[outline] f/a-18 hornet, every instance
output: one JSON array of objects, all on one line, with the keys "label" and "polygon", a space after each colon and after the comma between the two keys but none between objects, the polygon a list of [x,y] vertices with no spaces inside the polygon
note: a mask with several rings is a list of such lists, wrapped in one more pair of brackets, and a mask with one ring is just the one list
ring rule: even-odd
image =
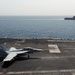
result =
[{"label": "f/a-18 hornet", "polygon": [[19,57],[22,56],[27,55],[28,53],[28,57],[29,59],[29,54],[32,53],[37,52],[41,52],[42,50],[43,49],[38,49],[30,47],[26,47],[21,49],[16,49],[15,47],[11,47],[8,51],[4,46],[0,46],[0,58],[3,59],[3,62],[10,61],[11,61],[15,58],[19,56]]}]

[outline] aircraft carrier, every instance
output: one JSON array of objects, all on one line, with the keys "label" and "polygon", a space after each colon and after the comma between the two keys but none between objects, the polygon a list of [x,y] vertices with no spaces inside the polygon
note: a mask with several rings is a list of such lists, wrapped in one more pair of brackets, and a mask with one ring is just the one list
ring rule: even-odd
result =
[{"label": "aircraft carrier", "polygon": [[43,38],[33,39],[35,38],[31,39],[22,39],[18,38],[20,39],[16,38],[18,39],[14,38],[15,39],[11,38],[0,38],[0,45],[4,45],[8,50],[11,47],[21,48],[26,47],[31,47],[43,49],[43,52],[36,53],[32,54],[30,54],[30,59],[27,58],[27,56],[22,57],[18,58],[16,58],[16,60],[9,62],[4,62],[0,61],[0,75],[75,75],[75,39],[55,39]]}]

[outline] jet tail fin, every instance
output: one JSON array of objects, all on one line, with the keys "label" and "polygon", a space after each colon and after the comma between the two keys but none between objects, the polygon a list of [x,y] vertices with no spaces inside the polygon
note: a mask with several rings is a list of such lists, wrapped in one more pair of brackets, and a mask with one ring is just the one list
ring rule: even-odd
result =
[{"label": "jet tail fin", "polygon": [[8,54],[6,51],[5,47],[4,46],[0,46],[0,57],[4,57],[3,58],[7,56]]},{"label": "jet tail fin", "polygon": [[12,47],[8,50],[11,51],[15,51],[18,50],[14,47]]}]

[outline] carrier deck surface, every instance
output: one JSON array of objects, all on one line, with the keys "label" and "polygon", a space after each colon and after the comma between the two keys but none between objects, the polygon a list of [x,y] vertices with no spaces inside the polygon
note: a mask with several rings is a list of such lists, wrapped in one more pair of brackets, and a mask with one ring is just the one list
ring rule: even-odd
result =
[{"label": "carrier deck surface", "polygon": [[21,48],[26,47],[31,47],[43,49],[43,52],[38,53],[30,54],[30,59],[26,58],[28,57],[26,56],[19,58],[18,58],[14,61],[3,63],[4,62],[0,61],[0,75],[2,75],[5,71],[7,74],[8,75],[75,75],[75,40],[73,39],[8,39],[0,38],[0,45],[4,45],[8,50],[11,47]]}]

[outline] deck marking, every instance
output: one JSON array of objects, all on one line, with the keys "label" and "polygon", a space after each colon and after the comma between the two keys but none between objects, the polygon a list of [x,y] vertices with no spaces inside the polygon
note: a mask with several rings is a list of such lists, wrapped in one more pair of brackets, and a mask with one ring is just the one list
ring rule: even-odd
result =
[{"label": "deck marking", "polygon": [[50,54],[51,53],[61,53],[61,52],[58,47],[57,45],[53,45],[49,44],[48,46]]},{"label": "deck marking", "polygon": [[[16,71],[12,72],[7,72],[7,75],[11,75],[18,74],[16,75],[27,74],[32,74],[39,73],[43,74],[48,73],[53,73],[57,72],[55,73],[65,72],[63,73],[68,72],[72,72],[74,74],[75,73],[75,69],[69,69],[67,70],[48,70],[36,71],[22,71],[14,72]],[[0,72],[1,75],[3,73],[1,72]]]}]

